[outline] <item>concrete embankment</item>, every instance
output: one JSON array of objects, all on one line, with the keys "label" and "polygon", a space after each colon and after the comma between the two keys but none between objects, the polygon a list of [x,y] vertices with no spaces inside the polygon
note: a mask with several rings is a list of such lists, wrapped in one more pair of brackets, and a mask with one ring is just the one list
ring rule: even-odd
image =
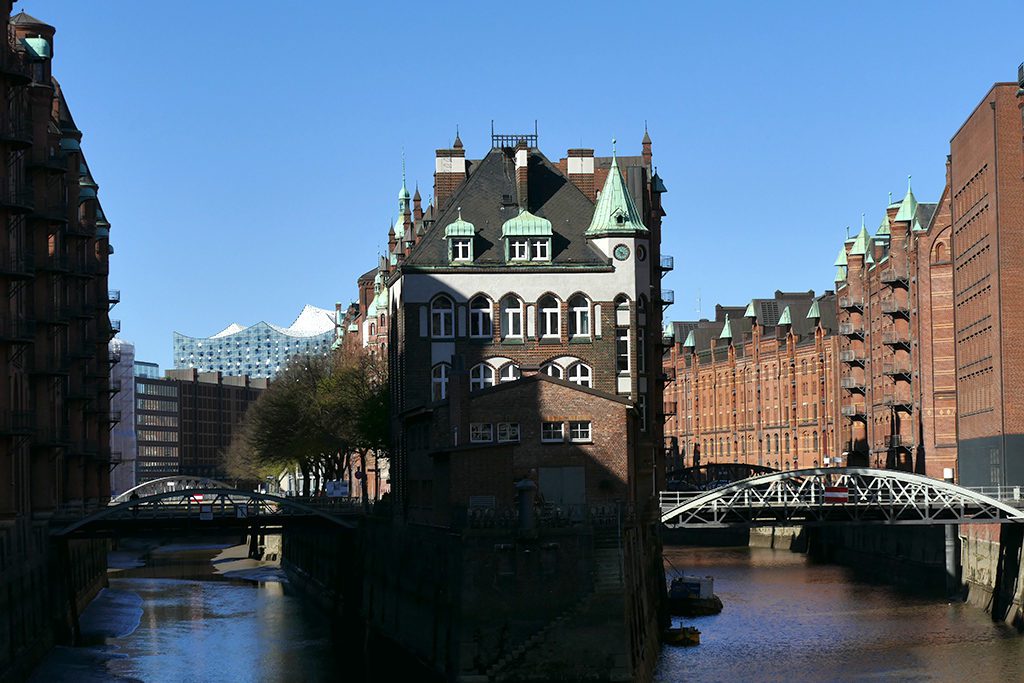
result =
[{"label": "concrete embankment", "polygon": [[962,580],[966,589],[968,602],[990,613],[993,619],[1013,625],[1020,630],[1024,630],[1024,569],[1022,561],[1022,539],[1024,535],[1024,528],[1015,524],[999,525],[974,525],[961,527],[961,542]]}]

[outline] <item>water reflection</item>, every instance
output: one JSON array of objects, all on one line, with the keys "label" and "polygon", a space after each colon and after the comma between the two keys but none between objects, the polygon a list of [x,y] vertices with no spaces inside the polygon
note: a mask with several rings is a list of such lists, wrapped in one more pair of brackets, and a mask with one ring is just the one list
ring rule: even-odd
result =
[{"label": "water reflection", "polygon": [[784,551],[743,548],[668,548],[665,555],[675,567],[688,573],[715,576],[715,591],[726,604],[721,615],[683,620],[702,630],[702,644],[695,648],[665,648],[656,673],[657,681],[782,681],[786,682],[891,680],[914,681],[1017,681],[1024,666],[1024,642],[1014,629],[993,623],[985,613],[973,607],[905,593],[892,588],[857,581],[850,572],[839,567],[810,564],[804,556]]}]

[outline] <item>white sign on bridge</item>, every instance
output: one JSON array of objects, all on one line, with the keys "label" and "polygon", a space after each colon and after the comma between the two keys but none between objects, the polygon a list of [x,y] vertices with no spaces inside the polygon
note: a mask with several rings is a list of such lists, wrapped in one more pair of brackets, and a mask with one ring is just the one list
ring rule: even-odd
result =
[{"label": "white sign on bridge", "polygon": [[199,519],[202,521],[213,521],[213,504],[201,504],[200,507]]}]

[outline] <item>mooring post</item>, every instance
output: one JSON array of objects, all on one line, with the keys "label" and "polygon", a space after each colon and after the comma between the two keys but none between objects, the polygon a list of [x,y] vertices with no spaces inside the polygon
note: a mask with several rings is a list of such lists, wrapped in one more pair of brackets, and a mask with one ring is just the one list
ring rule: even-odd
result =
[{"label": "mooring post", "polygon": [[[960,574],[960,557],[959,524],[948,524],[944,526],[945,538],[945,568],[947,593],[952,596],[957,594],[961,591]],[[944,482],[954,483],[953,468],[943,468]]]}]

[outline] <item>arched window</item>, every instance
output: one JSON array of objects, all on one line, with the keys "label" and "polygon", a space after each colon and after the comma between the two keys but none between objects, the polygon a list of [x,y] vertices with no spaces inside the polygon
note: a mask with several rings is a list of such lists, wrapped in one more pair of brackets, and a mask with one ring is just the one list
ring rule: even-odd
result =
[{"label": "arched window", "polygon": [[569,368],[568,377],[568,381],[588,388],[592,387],[592,371],[590,367],[583,363],[575,363]]},{"label": "arched window", "polygon": [[495,371],[491,366],[485,363],[480,363],[473,367],[470,373],[470,387],[471,391],[480,390],[495,385]]},{"label": "arched window", "polygon": [[816,431],[811,433],[812,449],[815,452],[817,452],[819,447],[818,440],[818,435]]},{"label": "arched window", "polygon": [[590,337],[590,312],[589,303],[586,298],[581,295],[573,296],[569,301],[569,333],[571,337]]},{"label": "arched window", "polygon": [[379,317],[379,324],[382,328],[385,324],[386,317],[384,313],[381,313]]},{"label": "arched window", "polygon": [[790,450],[790,437],[788,433],[787,432],[784,436],[784,443],[785,453],[789,454]]},{"label": "arched window", "polygon": [[502,339],[514,338],[522,338],[524,334],[523,329],[523,305],[521,301],[514,296],[509,295],[502,299],[500,304],[501,312],[501,317]]},{"label": "arched window", "polygon": [[450,367],[447,363],[439,363],[432,368],[431,396],[434,401],[446,399],[447,395],[447,389]]},{"label": "arched window", "polygon": [[492,336],[492,310],[490,300],[483,296],[478,296],[473,299],[470,304],[470,336],[478,338],[488,338]]},{"label": "arched window", "polygon": [[776,434],[772,435],[772,437],[773,442],[774,446],[774,451],[777,455],[779,452],[779,439],[778,434]]},{"label": "arched window", "polygon": [[500,375],[500,382],[511,382],[520,379],[521,373],[519,366],[514,363],[508,363],[501,368]]},{"label": "arched window", "polygon": [[375,323],[371,322],[369,326],[369,335],[372,336],[376,334],[376,330]]},{"label": "arched window", "polygon": [[538,303],[540,336],[550,338],[558,338],[560,335],[560,309],[558,300],[550,294],[541,298]]},{"label": "arched window", "polygon": [[549,376],[559,379],[563,379],[564,375],[563,370],[560,366],[550,362],[541,366],[540,371]]},{"label": "arched window", "polygon": [[446,296],[440,296],[435,298],[431,305],[431,336],[434,338],[452,338],[454,335],[454,306],[452,300]]},{"label": "arched window", "polygon": [[628,299],[624,296],[620,296],[615,299],[615,306],[617,312],[622,312],[629,313],[629,303]]}]

